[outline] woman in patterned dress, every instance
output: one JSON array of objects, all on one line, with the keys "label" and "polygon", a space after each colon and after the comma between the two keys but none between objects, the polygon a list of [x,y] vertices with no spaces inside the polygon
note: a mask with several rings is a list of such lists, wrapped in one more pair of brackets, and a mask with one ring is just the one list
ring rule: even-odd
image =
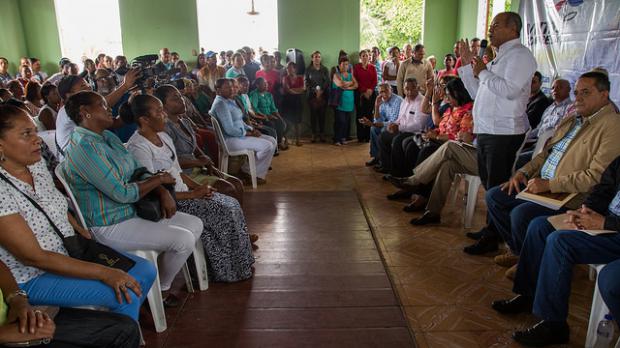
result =
[{"label": "woman in patterned dress", "polygon": [[233,282],[251,278],[254,260],[250,238],[242,209],[236,199],[216,192],[207,184],[198,184],[188,176],[182,173],[172,139],[165,132],[165,113],[160,99],[147,95],[138,95],[121,107],[120,113],[124,120],[133,119],[139,128],[129,140],[127,146],[136,159],[151,172],[168,171],[176,180],[175,191],[179,211],[202,218],[204,228],[201,238],[207,255],[209,276],[212,281]]}]

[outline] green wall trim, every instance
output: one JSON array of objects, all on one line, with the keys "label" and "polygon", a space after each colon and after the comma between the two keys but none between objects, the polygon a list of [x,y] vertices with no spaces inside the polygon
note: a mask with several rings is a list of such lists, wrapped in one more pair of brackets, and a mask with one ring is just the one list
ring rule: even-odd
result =
[{"label": "green wall trim", "polygon": [[61,49],[58,29],[54,4],[54,0],[20,0],[19,2],[23,25],[23,29],[27,51],[29,56],[36,57],[41,60],[43,70],[49,73],[50,75],[58,71],[58,62],[61,57]]},{"label": "green wall trim", "polygon": [[124,54],[130,60],[140,55],[156,53],[163,47],[167,47],[172,51],[178,52],[187,63],[192,63],[196,59],[191,59],[193,49],[199,50],[197,9],[195,0],[158,1],[144,0],[119,0],[119,9],[121,20],[121,28]]},{"label": "green wall trim", "polygon": [[453,47],[457,33],[458,3],[459,0],[426,0],[424,8],[424,22],[423,41],[427,56],[434,55],[437,57],[437,69],[443,68],[443,55],[453,52]]},{"label": "green wall trim", "polygon": [[22,18],[19,8],[19,0],[2,0],[2,14],[0,17],[0,32],[2,35],[0,38],[0,56],[7,58],[9,61],[9,71],[13,77],[18,68],[20,57],[21,57],[27,54],[27,50],[23,30]]}]

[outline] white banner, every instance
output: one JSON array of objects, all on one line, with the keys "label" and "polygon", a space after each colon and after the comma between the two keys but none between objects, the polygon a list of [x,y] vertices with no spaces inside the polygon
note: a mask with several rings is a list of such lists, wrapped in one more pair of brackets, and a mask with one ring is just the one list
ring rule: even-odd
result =
[{"label": "white banner", "polygon": [[569,80],[573,86],[579,75],[596,67],[602,67],[608,71],[611,82],[611,99],[620,106],[620,0],[521,0],[519,12],[523,20],[522,42],[531,49],[538,63],[538,69],[543,75],[546,94],[553,79],[559,77]]}]

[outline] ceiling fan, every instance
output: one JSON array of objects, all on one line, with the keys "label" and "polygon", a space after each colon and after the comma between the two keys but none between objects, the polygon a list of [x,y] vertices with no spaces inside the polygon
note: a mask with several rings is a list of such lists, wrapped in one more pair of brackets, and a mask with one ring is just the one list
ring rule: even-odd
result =
[{"label": "ceiling fan", "polygon": [[251,0],[251,11],[247,12],[248,15],[257,15],[260,13],[255,10],[255,5],[254,0]]}]

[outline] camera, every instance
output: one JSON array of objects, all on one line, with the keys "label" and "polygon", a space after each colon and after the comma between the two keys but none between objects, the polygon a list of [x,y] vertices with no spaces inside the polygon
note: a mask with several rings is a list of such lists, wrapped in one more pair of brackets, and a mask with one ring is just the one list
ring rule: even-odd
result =
[{"label": "camera", "polygon": [[139,77],[136,81],[136,85],[143,91],[147,88],[156,88],[165,84],[169,84],[172,78],[178,71],[178,69],[173,69],[167,70],[159,68],[156,63],[159,58],[158,54],[148,54],[150,55],[145,55],[134,58],[131,63],[131,68],[138,70],[138,75]]}]

